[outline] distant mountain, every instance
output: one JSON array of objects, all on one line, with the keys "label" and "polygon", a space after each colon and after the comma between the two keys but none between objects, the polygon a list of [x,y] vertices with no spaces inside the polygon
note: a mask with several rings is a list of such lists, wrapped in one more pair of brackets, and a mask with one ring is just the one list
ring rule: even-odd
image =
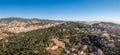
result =
[{"label": "distant mountain", "polygon": [[63,22],[65,21],[53,20],[43,19],[33,18],[29,19],[25,18],[13,17],[10,17],[6,18],[0,18],[0,22],[4,22],[4,21],[8,23],[14,21],[14,20],[22,22],[30,22],[35,21],[41,23],[48,23],[59,22]]},{"label": "distant mountain", "polygon": [[111,22],[102,22],[98,23],[94,23],[93,26],[94,28],[101,29],[103,31],[107,31],[108,33],[120,35],[120,24],[116,24]]}]

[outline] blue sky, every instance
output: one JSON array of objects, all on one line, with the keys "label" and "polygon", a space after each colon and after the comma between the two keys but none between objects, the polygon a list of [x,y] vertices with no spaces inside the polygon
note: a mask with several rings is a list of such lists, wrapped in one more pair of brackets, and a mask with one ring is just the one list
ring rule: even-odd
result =
[{"label": "blue sky", "polygon": [[65,20],[82,21],[107,21],[120,23],[120,0],[0,0],[0,17],[18,17],[35,18],[47,19],[60,20]]}]

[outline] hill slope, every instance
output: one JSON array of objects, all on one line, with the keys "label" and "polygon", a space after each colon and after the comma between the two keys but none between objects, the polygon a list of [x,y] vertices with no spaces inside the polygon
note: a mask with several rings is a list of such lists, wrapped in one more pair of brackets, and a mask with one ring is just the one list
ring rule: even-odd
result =
[{"label": "hill slope", "polygon": [[[79,22],[62,22],[60,21],[59,25],[53,26],[46,28],[32,30],[27,32],[12,33],[6,32],[2,32],[8,34],[10,34],[4,38],[5,39],[0,40],[0,55],[75,55],[73,54],[82,55],[88,55],[92,54],[99,55],[119,55],[120,53],[120,37],[119,33],[120,33],[119,29],[120,25],[112,23],[103,22],[90,24]],[[24,22],[26,23],[30,20],[26,20],[26,22],[23,18],[22,21],[18,21],[18,19],[17,22]],[[14,19],[11,21],[7,21],[9,23],[17,19]],[[41,24],[38,25],[34,24],[37,25],[32,27],[35,27],[41,25]],[[20,26],[16,27],[19,28],[19,27]],[[2,36],[1,34],[0,38]],[[5,21],[7,20],[3,20]]]}]

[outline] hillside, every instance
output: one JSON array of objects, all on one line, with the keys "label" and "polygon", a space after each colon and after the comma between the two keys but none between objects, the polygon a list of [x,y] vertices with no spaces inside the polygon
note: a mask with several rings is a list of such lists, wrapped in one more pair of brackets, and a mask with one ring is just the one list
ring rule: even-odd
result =
[{"label": "hillside", "polygon": [[1,18],[0,21],[0,30],[3,32],[11,32],[15,33],[26,32],[38,29],[47,28],[53,26],[59,25],[59,23],[63,23],[65,21],[61,21],[49,20],[39,19],[35,18],[31,19],[27,19],[14,17],[9,17],[11,18]]},{"label": "hillside", "polygon": [[[120,53],[120,33],[119,29],[120,25],[118,24],[103,22],[91,24],[88,24],[80,22],[74,22],[70,21],[68,22],[56,22],[60,24],[58,25],[57,25],[45,28],[40,28],[36,29],[26,32],[12,33],[4,32],[2,33],[10,34],[4,38],[0,40],[0,55],[76,55],[95,55],[119,55]],[[27,22],[26,20],[25,22]],[[31,25],[30,23],[29,25]],[[44,25],[46,25],[45,23]],[[37,26],[39,26],[38,24]],[[36,27],[35,25],[34,27]]]}]

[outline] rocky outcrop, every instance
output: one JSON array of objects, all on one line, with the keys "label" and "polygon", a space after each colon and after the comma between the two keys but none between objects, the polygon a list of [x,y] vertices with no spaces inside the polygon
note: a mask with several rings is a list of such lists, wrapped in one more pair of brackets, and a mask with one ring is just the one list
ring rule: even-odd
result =
[{"label": "rocky outcrop", "polygon": [[59,41],[59,40],[55,38],[50,40],[53,41],[56,45],[65,49],[65,43],[61,41]]}]

